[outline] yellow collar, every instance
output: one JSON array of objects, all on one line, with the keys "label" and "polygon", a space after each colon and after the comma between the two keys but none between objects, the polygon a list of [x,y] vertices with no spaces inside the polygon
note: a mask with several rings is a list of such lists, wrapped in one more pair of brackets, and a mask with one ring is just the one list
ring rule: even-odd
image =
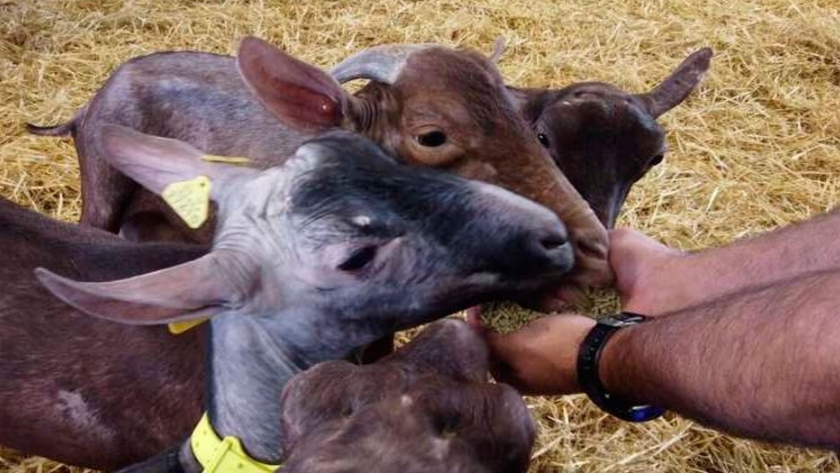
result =
[{"label": "yellow collar", "polygon": [[226,473],[230,472],[243,473],[262,473],[273,472],[282,466],[262,463],[251,458],[244,450],[239,439],[231,436],[220,439],[210,423],[208,415],[205,413],[193,432],[190,442],[193,454],[203,468],[203,473]]}]

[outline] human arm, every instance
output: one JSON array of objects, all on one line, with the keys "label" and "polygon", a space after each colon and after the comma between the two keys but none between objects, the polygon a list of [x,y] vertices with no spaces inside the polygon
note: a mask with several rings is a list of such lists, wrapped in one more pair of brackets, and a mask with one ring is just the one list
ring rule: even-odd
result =
[{"label": "human arm", "polygon": [[[840,324],[836,320],[840,291],[840,272],[817,274],[729,296],[705,305],[666,315],[640,325],[619,330],[608,342],[601,357],[600,377],[608,391],[634,401],[658,405],[710,426],[749,438],[834,448],[840,448]],[[500,381],[507,382],[527,393],[546,394],[567,394],[579,391],[575,366],[579,343],[592,325],[584,316],[564,315],[542,319],[513,334],[501,335],[490,332],[485,334],[496,360],[495,374]]]},{"label": "human arm", "polygon": [[604,349],[600,374],[607,389],[632,400],[660,405],[705,424],[741,436],[770,441],[840,448],[840,325],[837,320],[840,286],[840,272],[816,274],[732,295],[714,302],[657,319],[643,325],[620,330]]},{"label": "human arm", "polygon": [[616,284],[622,295],[622,301],[626,310],[654,316],[701,304],[754,287],[759,287],[818,272],[840,269],[840,210],[835,210],[805,221],[796,223],[724,246],[689,252],[681,252],[665,246],[634,230],[618,229],[610,231],[610,263],[616,273]]}]

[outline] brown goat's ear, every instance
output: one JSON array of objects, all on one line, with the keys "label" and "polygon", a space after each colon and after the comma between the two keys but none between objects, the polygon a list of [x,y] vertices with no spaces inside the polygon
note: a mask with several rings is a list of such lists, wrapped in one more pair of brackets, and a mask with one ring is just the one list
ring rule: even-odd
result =
[{"label": "brown goat's ear", "polygon": [[211,252],[196,260],[158,271],[126,279],[108,282],[79,282],[55,274],[43,268],[37,268],[34,273],[39,280],[52,294],[73,307],[87,314],[104,319],[131,325],[152,325],[207,318],[229,309],[239,300],[237,288],[225,270],[234,263],[236,268],[241,268],[230,252]]},{"label": "brown goat's ear", "polygon": [[644,103],[649,114],[655,118],[660,116],[682,102],[701,81],[709,67],[713,53],[710,48],[703,48],[694,52],[679,65],[675,71],[650,92],[636,96]]},{"label": "brown goat's ear", "polygon": [[305,131],[320,131],[339,126],[343,117],[343,108],[345,94],[339,83],[328,74],[316,67],[294,58],[270,44],[256,37],[246,37],[241,41],[237,55],[237,64],[241,75],[247,85],[265,107],[278,117],[282,122]]},{"label": "brown goat's ear", "polygon": [[159,194],[170,184],[190,180],[200,176],[205,176],[213,182],[211,197],[218,196],[218,191],[224,186],[219,184],[233,177],[257,173],[258,171],[245,167],[213,163],[203,160],[204,153],[182,141],[144,134],[125,127],[114,125],[104,125],[100,133],[101,141],[108,163],[152,192]]},{"label": "brown goat's ear", "polygon": [[519,88],[511,86],[505,86],[508,94],[518,112],[526,121],[530,122],[534,121],[540,117],[549,101],[548,96],[551,89],[523,88]]}]

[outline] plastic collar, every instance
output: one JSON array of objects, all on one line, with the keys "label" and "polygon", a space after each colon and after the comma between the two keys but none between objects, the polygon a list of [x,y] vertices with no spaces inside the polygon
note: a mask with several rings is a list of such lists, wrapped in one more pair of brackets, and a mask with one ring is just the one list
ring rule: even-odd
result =
[{"label": "plastic collar", "polygon": [[193,454],[203,468],[203,473],[262,473],[273,472],[282,466],[262,463],[251,458],[244,450],[239,439],[231,436],[221,439],[215,431],[210,423],[208,415],[205,413],[193,432],[190,442]]}]

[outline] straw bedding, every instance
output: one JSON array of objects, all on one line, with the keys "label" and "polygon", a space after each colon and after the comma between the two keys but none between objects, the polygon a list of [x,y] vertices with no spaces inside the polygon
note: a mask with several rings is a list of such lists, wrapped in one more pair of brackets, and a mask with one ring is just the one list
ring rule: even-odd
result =
[{"label": "straw bedding", "polygon": [[[104,0],[0,0],[0,193],[38,211],[72,222],[79,214],[79,174],[71,141],[25,136],[21,123],[53,124],[68,118],[95,93],[113,68],[129,57],[160,50],[189,48],[231,54],[239,37],[249,33],[264,37],[309,62],[327,67],[364,46],[388,42],[433,42],[474,47],[489,52],[497,35],[507,37],[508,48],[499,67],[511,84],[556,87],[591,79],[612,82],[632,91],[646,91],[697,47],[712,46],[717,54],[704,85],[687,102],[660,120],[669,130],[670,151],[665,161],[632,190],[619,225],[639,229],[684,250],[713,246],[792,222],[831,208],[840,200],[840,23],[837,0],[706,0],[596,0],[578,1],[534,0],[437,0],[426,2],[399,0],[293,2]],[[675,416],[638,426],[613,421],[580,397],[528,400],[540,424],[540,441],[534,452],[533,471],[746,472],[840,471],[836,457],[823,452],[774,447],[731,438]],[[0,450],[0,472],[82,471]]]}]

